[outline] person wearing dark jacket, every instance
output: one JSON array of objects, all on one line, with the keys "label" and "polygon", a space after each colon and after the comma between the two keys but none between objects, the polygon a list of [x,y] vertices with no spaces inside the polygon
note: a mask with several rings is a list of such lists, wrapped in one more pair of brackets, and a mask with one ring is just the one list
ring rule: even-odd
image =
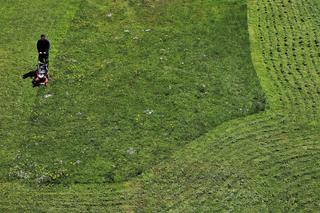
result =
[{"label": "person wearing dark jacket", "polygon": [[40,38],[37,43],[38,57],[39,61],[43,63],[48,63],[49,59],[50,42],[46,39],[46,36],[42,34],[40,37]]}]

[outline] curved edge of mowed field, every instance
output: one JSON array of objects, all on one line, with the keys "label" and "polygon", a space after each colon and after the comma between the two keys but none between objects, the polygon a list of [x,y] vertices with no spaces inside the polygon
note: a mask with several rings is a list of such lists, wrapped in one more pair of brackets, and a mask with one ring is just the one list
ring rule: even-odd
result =
[{"label": "curved edge of mowed field", "polygon": [[[18,209],[40,210],[45,208],[49,211],[96,211],[177,212],[248,211],[258,212],[263,211],[319,211],[319,137],[319,98],[316,93],[319,89],[319,75],[316,68],[319,67],[319,61],[315,56],[318,50],[319,25],[315,20],[319,11],[319,5],[314,1],[291,1],[279,0],[272,2],[266,0],[258,1],[251,0],[249,4],[249,27],[252,45],[252,54],[256,69],[268,98],[270,109],[266,112],[227,122],[217,127],[206,135],[190,143],[183,149],[177,152],[168,160],[155,167],[138,178],[127,183],[116,185],[73,185],[66,188],[40,188],[38,193],[33,187],[29,189],[20,185],[4,184],[1,193],[8,198],[7,205],[10,209],[14,203]],[[294,63],[294,69],[286,69],[283,64]],[[294,46],[286,49],[288,39],[292,39]],[[304,23],[304,17],[310,18],[302,29],[296,29]],[[17,200],[30,193],[19,206]],[[282,25],[287,27],[285,33],[277,28]],[[278,57],[283,54],[289,57],[280,59]],[[296,19],[296,27],[290,28]],[[269,40],[277,35],[276,41]],[[311,36],[311,29],[317,29]]]},{"label": "curved edge of mowed field", "polygon": [[190,144],[184,149],[174,154],[170,160],[157,167],[132,184],[136,189],[133,194],[136,210],[167,212],[219,212],[224,211],[247,212],[263,212],[267,211],[286,212],[320,211],[320,204],[320,159],[319,155],[320,147],[319,98],[320,85],[319,70],[319,40],[320,24],[316,21],[319,17],[319,3],[311,0],[305,1],[293,1],[281,0],[273,1],[263,0],[259,1],[250,0],[248,13],[252,55],[256,70],[260,79],[270,107],[266,112],[227,122],[216,128],[205,136]]}]

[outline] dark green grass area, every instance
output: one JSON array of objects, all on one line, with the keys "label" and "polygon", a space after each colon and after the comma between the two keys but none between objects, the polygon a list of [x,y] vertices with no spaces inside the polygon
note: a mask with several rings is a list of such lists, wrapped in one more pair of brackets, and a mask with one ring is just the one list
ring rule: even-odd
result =
[{"label": "dark green grass area", "polygon": [[120,1],[92,0],[82,2],[63,42],[54,61],[50,66],[51,81],[49,87],[40,89],[27,125],[23,133],[13,130],[12,134],[24,134],[25,139],[21,141],[14,141],[18,146],[16,158],[12,162],[8,170],[9,179],[21,178],[28,182],[49,183],[84,183],[119,182],[141,174],[151,166],[164,160],[174,151],[225,121],[264,110],[264,98],[250,58],[245,1],[212,1],[208,0],[182,1]]}]

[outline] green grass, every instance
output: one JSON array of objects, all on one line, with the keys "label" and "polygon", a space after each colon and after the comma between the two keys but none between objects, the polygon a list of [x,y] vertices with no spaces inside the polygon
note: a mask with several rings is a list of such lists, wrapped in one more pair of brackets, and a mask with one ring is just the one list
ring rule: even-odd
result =
[{"label": "green grass", "polygon": [[[320,26],[318,21],[320,6],[316,0],[235,1],[231,0],[207,1],[120,1],[89,0],[79,2],[57,3],[51,2],[48,20],[52,25],[46,30],[57,44],[50,68],[52,78],[49,88],[33,90],[27,81],[21,82],[22,86],[5,79],[19,75],[21,71],[9,72],[19,66],[26,70],[34,60],[32,39],[13,54],[12,48],[18,34],[23,37],[34,27],[35,36],[41,31],[40,23],[30,21],[16,32],[7,22],[15,15],[28,16],[27,20],[36,20],[34,11],[38,2],[27,2],[17,1],[15,5],[6,1],[2,9],[0,26],[4,25],[13,36],[7,38],[2,31],[3,43],[0,48],[0,65],[8,75],[4,77],[0,95],[8,101],[1,103],[1,123],[0,137],[3,141],[0,154],[1,160],[0,207],[3,211],[98,212],[217,212],[225,211],[246,212],[316,212],[320,210],[319,159],[320,126],[319,121],[320,64],[319,55]],[[27,4],[33,13],[23,14],[17,8]],[[13,59],[24,54],[29,56],[21,62]],[[265,97],[266,93],[267,106],[265,112],[259,112],[265,108]],[[54,27],[58,22],[63,23],[59,29]],[[65,14],[61,8],[72,12]]]},{"label": "green grass", "polygon": [[[58,52],[59,46],[65,36],[78,4],[76,1],[69,1],[65,3],[34,1],[16,1],[14,4],[10,1],[2,1],[0,9],[1,15],[0,25],[2,29],[0,33],[1,42],[0,43],[0,62],[2,74],[0,88],[0,95],[1,99],[0,106],[0,137],[1,143],[0,160],[0,173],[1,179],[7,178],[9,165],[12,160],[19,150],[19,143],[25,143],[29,135],[30,123],[30,117],[32,113],[33,107],[37,99],[37,90],[30,89],[30,82],[22,81],[21,75],[36,68],[36,55],[35,42],[41,33],[46,32],[49,36],[54,35],[52,39],[52,43],[53,64],[54,62],[54,57]],[[42,7],[46,8],[46,15],[41,13]]]},{"label": "green grass", "polygon": [[[251,62],[246,17],[245,3],[223,1],[214,3],[195,1],[182,3],[182,1],[145,3],[133,2],[83,1],[78,9],[56,57],[51,66],[52,80],[48,89],[40,89],[30,116],[25,140],[17,141],[19,154],[11,164],[7,176],[11,179],[15,179],[25,173],[25,182],[56,183],[106,183],[120,182],[136,176],[165,159],[174,151],[207,132],[224,121],[232,119],[257,112],[264,108],[264,98]],[[108,17],[107,13],[112,13],[112,18]],[[48,93],[53,96],[45,98]]]},{"label": "green grass", "polygon": [[155,167],[133,183],[136,188],[133,192],[135,210],[145,212],[219,212],[223,211],[248,212],[316,212],[320,210],[319,201],[320,187],[319,183],[320,173],[318,168],[320,164],[319,151],[320,134],[319,115],[319,32],[320,27],[317,21],[319,10],[319,4],[315,1],[288,1],[284,0],[274,1],[257,1],[251,0],[249,4],[249,29],[251,41],[252,58],[263,88],[266,94],[269,108],[266,112],[224,123],[203,137],[191,143],[185,148],[175,153],[170,159]]}]

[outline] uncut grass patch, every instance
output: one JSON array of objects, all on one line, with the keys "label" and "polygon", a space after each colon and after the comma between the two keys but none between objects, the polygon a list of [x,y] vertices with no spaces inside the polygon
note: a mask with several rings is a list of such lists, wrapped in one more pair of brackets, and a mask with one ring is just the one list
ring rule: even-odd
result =
[{"label": "uncut grass patch", "polygon": [[52,43],[52,62],[55,63],[54,58],[64,37],[75,12],[79,2],[72,0],[63,2],[30,0],[22,1],[15,0],[13,1],[1,1],[0,10],[0,68],[1,72],[0,83],[0,160],[0,179],[6,179],[8,176],[8,172],[13,165],[9,165],[18,153],[20,144],[24,144],[29,136],[29,130],[32,125],[29,121],[32,113],[34,104],[37,102],[37,90],[31,88],[31,80],[24,80],[20,77],[25,73],[34,70],[37,64],[37,60],[36,41],[42,33],[46,33]]},{"label": "uncut grass patch", "polygon": [[[16,179],[18,171],[23,171],[30,175],[24,181],[44,183],[86,183],[119,182],[141,174],[148,168],[165,159],[174,151],[200,136],[224,121],[254,113],[264,109],[264,98],[250,58],[245,1],[197,1],[147,2],[119,1],[112,3],[108,1],[83,1],[79,9],[51,70],[52,78],[49,88],[40,90],[39,95],[30,118],[32,124],[27,141],[19,144],[20,156],[12,163],[11,178]],[[41,134],[43,128],[46,132],[45,136]]]}]

